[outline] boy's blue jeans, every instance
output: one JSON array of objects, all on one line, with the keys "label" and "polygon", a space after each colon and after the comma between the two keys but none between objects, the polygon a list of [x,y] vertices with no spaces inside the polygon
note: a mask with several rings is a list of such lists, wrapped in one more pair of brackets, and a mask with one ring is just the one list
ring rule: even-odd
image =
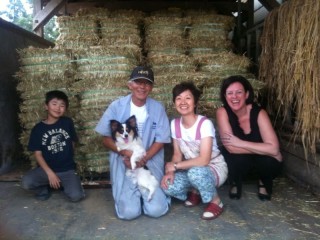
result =
[{"label": "boy's blue jeans", "polygon": [[[79,201],[85,197],[84,191],[79,177],[74,170],[70,170],[63,172],[56,172],[56,174],[60,179],[62,188],[64,193],[70,201],[75,202]],[[23,176],[22,181],[22,188],[35,191],[36,195],[44,195],[49,194],[49,182],[48,177],[44,170],[40,166],[27,172],[25,176]]]}]

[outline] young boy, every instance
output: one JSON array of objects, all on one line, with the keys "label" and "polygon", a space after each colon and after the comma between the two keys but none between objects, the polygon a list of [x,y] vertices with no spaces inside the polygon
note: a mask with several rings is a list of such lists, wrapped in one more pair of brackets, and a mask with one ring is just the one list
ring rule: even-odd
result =
[{"label": "young boy", "polygon": [[54,90],[46,93],[45,106],[47,113],[47,118],[44,120],[36,124],[32,130],[29,141],[28,150],[33,151],[38,167],[29,171],[22,179],[22,188],[29,190],[34,190],[36,194],[36,199],[44,201],[50,197],[50,187],[54,189],[59,189],[61,188],[70,201],[76,202],[85,197],[84,191],[82,187],[80,179],[75,172],[76,165],[74,161],[74,144],[78,139],[75,131],[73,122],[70,118],[63,116],[68,107],[69,103],[67,95],[63,91]]}]

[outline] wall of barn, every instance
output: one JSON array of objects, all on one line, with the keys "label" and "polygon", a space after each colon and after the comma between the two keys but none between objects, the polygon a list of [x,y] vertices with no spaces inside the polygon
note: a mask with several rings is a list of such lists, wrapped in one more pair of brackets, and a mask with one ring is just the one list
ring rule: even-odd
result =
[{"label": "wall of barn", "polygon": [[18,55],[15,49],[20,49],[25,48],[31,45],[39,47],[48,47],[53,44],[45,40],[10,23],[0,19],[0,86],[0,146],[0,175],[5,173],[11,169],[15,165],[20,164],[23,159],[21,153],[21,147],[19,141],[19,135],[21,131],[20,125],[18,120],[19,104],[19,95],[16,90],[17,81],[14,76],[19,67]]}]

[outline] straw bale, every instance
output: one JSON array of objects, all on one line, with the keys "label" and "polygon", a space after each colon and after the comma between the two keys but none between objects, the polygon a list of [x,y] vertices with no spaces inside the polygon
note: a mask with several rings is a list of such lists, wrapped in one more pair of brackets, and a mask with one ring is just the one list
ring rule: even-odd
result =
[{"label": "straw bale", "polygon": [[[114,96],[112,97],[127,95],[129,91],[127,87],[117,88],[110,86],[110,88],[106,89],[92,89],[85,91],[84,91],[79,95],[80,99],[80,103],[81,102],[85,100],[92,99],[103,98],[109,96]],[[127,81],[126,82],[127,84]]]},{"label": "straw bale", "polygon": [[[98,152],[96,151],[105,149],[104,145],[103,144],[102,138],[101,136],[97,134],[93,134],[87,135],[81,134],[82,132],[83,131],[79,130],[79,142],[81,146],[80,150],[84,152]],[[93,127],[92,129],[94,129]]]},{"label": "straw bale", "polygon": [[139,36],[140,35],[140,31],[138,27],[138,25],[132,23],[120,22],[108,22],[109,20],[109,18],[105,18],[104,21],[101,21],[100,28],[99,28],[101,32],[102,35],[106,35],[113,33],[118,33],[130,35],[134,35],[134,34]]},{"label": "straw bale", "polygon": [[187,47],[187,41],[181,37],[172,35],[169,39],[169,37],[165,37],[165,33],[164,35],[159,35],[159,37],[153,36],[148,38],[145,43],[145,50],[149,51],[153,50],[157,50],[176,49],[180,49],[186,51]]},{"label": "straw bale", "polygon": [[87,7],[88,8],[81,8],[76,12],[74,16],[77,17],[86,17],[90,15],[92,15],[96,17],[100,17],[111,16],[110,10],[106,8],[92,7],[91,8]]},{"label": "straw bale", "polygon": [[[122,83],[119,83],[112,80],[114,79],[118,79],[122,77],[128,76],[130,74],[130,70],[110,70],[106,69],[101,71],[97,70],[98,71],[95,70],[83,72],[78,72],[77,77],[80,79],[86,79],[89,84],[87,85],[96,86],[98,85],[94,82],[101,82],[100,79],[103,80],[103,85],[108,84],[108,83],[113,81],[118,87],[118,85],[122,86]],[[79,80],[78,84],[83,84],[86,82],[80,82]],[[76,87],[76,84],[73,84],[72,88]],[[92,81],[92,84],[90,84],[90,81]]]},{"label": "straw bale", "polygon": [[169,88],[167,92],[171,92],[172,88],[177,84],[183,81],[192,81],[198,86],[200,86],[206,83],[210,76],[209,75],[211,74],[207,74],[202,72],[174,72],[172,73],[164,73],[156,75],[155,80],[155,86],[153,89],[152,93],[157,93],[158,88],[156,87],[161,86],[166,86]]},{"label": "straw bale", "polygon": [[145,17],[145,44],[144,46],[147,51],[157,50],[172,49],[186,49],[187,44],[186,39],[186,33],[187,35],[186,27],[189,22],[187,18],[176,17],[159,15],[155,16]]},{"label": "straw bale", "polygon": [[42,64],[67,63],[69,62],[71,57],[72,57],[72,53],[70,50],[66,49],[41,48],[36,48],[31,46],[30,47],[22,49],[18,49],[17,51],[19,56],[19,62],[24,66]]},{"label": "straw bale", "polygon": [[98,30],[98,21],[97,16],[93,15],[88,15],[86,16],[62,16],[57,18],[56,21],[59,28],[59,36],[56,41],[56,47],[65,48],[67,47],[72,49],[78,47],[83,47],[97,44],[99,40]]},{"label": "straw bale", "polygon": [[186,44],[185,33],[184,29],[180,26],[161,26],[163,27],[155,28],[147,28],[146,30],[145,49],[148,50],[160,49],[169,48],[167,47],[179,49],[185,48]]},{"label": "straw bale", "polygon": [[154,17],[176,17],[178,18],[183,16],[183,10],[180,8],[172,7],[170,8],[158,10],[151,12],[151,14],[150,15]]},{"label": "straw bale", "polygon": [[18,50],[19,58],[20,63],[21,61],[21,66],[19,70],[15,76],[18,80],[18,85],[17,89],[21,92],[26,92],[35,90],[44,89],[60,88],[70,86],[73,81],[73,76],[75,72],[74,66],[72,60],[72,54],[69,50],[48,48],[49,49],[35,48],[30,47],[24,49]]},{"label": "straw bale", "polygon": [[112,11],[110,16],[116,20],[118,20],[122,22],[132,23],[135,24],[139,24],[144,18],[146,14],[143,12],[139,10],[127,9],[120,9]]},{"label": "straw bale", "polygon": [[225,35],[218,35],[218,34],[211,37],[209,37],[197,35],[190,35],[187,42],[186,43],[189,49],[190,48],[211,48],[219,50],[229,50],[232,48],[232,44],[230,40],[229,42]]},{"label": "straw bale", "polygon": [[85,178],[85,173],[90,172],[102,173],[110,171],[109,162],[108,151],[104,150],[106,151],[102,151],[88,154],[84,154],[75,158],[76,163],[77,161],[77,166],[83,178]]},{"label": "straw bale", "polygon": [[205,56],[206,56],[206,54],[212,55],[210,54],[215,54],[227,51],[223,49],[211,48],[190,48],[188,52],[190,56],[195,57],[200,56],[198,57]]},{"label": "straw bale", "polygon": [[182,27],[188,25],[190,20],[189,18],[178,17],[162,16],[150,16],[144,18],[144,23],[146,28],[152,27],[154,28],[168,26],[180,26]]},{"label": "straw bale", "polygon": [[[97,23],[98,17],[97,19],[96,15],[87,15],[85,16],[61,16],[56,19],[56,22],[60,31],[64,31],[69,29],[74,31],[77,30],[81,31],[84,30],[93,30],[97,27]],[[83,28],[85,29],[80,29]]]},{"label": "straw bale", "polygon": [[[119,90],[118,94],[107,94],[104,96],[92,98],[84,99],[80,101],[81,107],[86,108],[84,107],[97,106],[105,106],[114,100],[122,96],[122,92],[120,91]],[[128,91],[125,92],[128,93]]]},{"label": "straw bale", "polygon": [[[136,45],[136,47],[139,47],[141,44],[141,38],[139,37],[134,36],[130,36],[122,38],[120,38],[117,36],[110,36],[109,34],[108,38],[104,38],[99,40],[99,45],[104,46],[108,46],[115,45],[113,46],[131,45]],[[136,53],[138,54],[141,52],[139,51]]]},{"label": "straw bale", "polygon": [[127,80],[132,70],[138,63],[137,54],[141,53],[133,53],[138,49],[126,46],[121,47],[108,47],[110,48],[102,47],[90,48],[89,50],[85,49],[81,50],[75,52],[77,67],[78,65],[77,72],[75,78],[81,80],[74,83],[71,88],[78,93],[83,90],[94,89],[101,87],[104,89],[110,86],[117,87],[126,86]]},{"label": "straw bale", "polygon": [[250,59],[242,55],[238,55],[228,51],[220,51],[222,52],[210,53],[194,52],[190,55],[201,65],[213,65],[225,67],[235,68],[242,69],[246,69],[250,67],[251,63]]},{"label": "straw bale", "polygon": [[205,36],[212,37],[217,34],[219,35],[226,36],[228,33],[229,32],[224,29],[222,24],[214,23],[203,23],[201,24],[193,24],[192,26],[188,27],[190,31],[189,34],[190,36],[195,35],[201,35]]},{"label": "straw bale", "polygon": [[74,54],[77,59],[77,64],[81,64],[82,61],[91,60],[100,60],[98,59],[111,60],[108,62],[121,63],[130,63],[135,62],[140,59],[141,50],[138,46],[132,45],[124,45],[120,46],[98,46],[86,48],[87,49],[74,50]]},{"label": "straw bale", "polygon": [[179,72],[183,72],[186,74],[192,73],[193,72],[195,68],[193,64],[165,64],[161,65],[153,65],[152,68],[154,72],[155,75],[162,74],[169,74]]},{"label": "straw bale", "polygon": [[234,17],[225,15],[213,14],[208,13],[206,14],[202,14],[194,15],[190,16],[192,25],[201,24],[210,24],[215,25],[216,28],[223,29],[226,31],[230,31],[234,27],[235,23]]},{"label": "straw bale", "polygon": [[178,63],[183,64],[192,64],[192,60],[186,55],[180,52],[176,52],[176,51],[171,52],[165,51],[167,52],[159,51],[150,51],[148,54],[147,58],[148,62],[155,65],[162,64]]},{"label": "straw bale", "polygon": [[108,89],[115,88],[126,87],[131,72],[129,71],[121,71],[123,72],[117,71],[118,72],[112,71],[113,72],[108,75],[104,74],[104,76],[100,78],[89,78],[78,81],[74,83],[70,89],[74,94],[83,92],[81,91],[86,91],[89,89]]},{"label": "straw bale", "polygon": [[188,16],[194,18],[201,18],[202,16],[213,15],[217,14],[217,13],[216,9],[185,9],[184,12],[184,16]]}]

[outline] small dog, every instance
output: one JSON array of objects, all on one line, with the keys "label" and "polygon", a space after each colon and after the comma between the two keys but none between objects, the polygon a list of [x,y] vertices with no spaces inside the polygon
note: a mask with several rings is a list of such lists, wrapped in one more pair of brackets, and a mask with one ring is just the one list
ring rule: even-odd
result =
[{"label": "small dog", "polygon": [[121,150],[129,150],[133,152],[130,161],[133,170],[127,169],[126,174],[127,176],[131,177],[134,184],[138,184],[139,189],[143,193],[149,192],[147,199],[149,201],[151,200],[153,195],[159,184],[156,178],[151,174],[150,170],[143,168],[136,168],[136,162],[140,161],[144,157],[146,153],[141,140],[138,135],[137,123],[136,122],[136,117],[133,115],[124,122],[126,123],[121,123],[116,120],[111,120],[110,123],[112,133],[112,137],[115,142],[116,146]]}]

